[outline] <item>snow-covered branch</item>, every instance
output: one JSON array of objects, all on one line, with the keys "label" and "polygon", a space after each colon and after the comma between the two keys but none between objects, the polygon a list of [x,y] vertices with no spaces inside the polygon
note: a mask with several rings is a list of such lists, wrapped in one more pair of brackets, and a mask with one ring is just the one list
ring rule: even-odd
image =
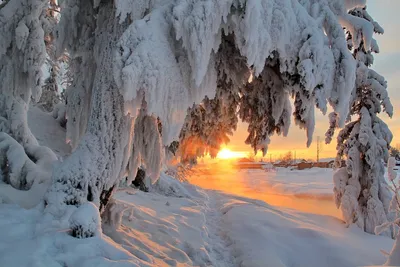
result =
[{"label": "snow-covered branch", "polygon": [[29,190],[34,182],[39,183],[50,179],[52,170],[53,163],[58,160],[55,154],[48,148],[35,145],[28,145],[25,150],[19,143],[6,133],[0,133],[0,171],[2,172],[6,182],[12,185],[14,188],[24,190]]}]

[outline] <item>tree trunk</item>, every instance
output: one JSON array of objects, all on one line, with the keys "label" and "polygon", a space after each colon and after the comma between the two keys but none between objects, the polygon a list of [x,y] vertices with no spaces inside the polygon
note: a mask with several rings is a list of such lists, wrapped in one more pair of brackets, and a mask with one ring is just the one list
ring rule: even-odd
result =
[{"label": "tree trunk", "polygon": [[115,11],[111,0],[107,3],[101,2],[97,18],[97,23],[95,35],[94,57],[97,65],[92,90],[92,95],[89,121],[86,132],[77,148],[53,174],[54,182],[47,195],[46,199],[49,209],[56,212],[60,205],[79,205],[87,201],[93,201],[102,211],[107,203],[121,175],[126,168],[128,155],[131,150],[132,118],[124,113],[124,100],[113,78],[113,57],[116,44],[127,25],[124,23],[120,24],[115,17]]}]

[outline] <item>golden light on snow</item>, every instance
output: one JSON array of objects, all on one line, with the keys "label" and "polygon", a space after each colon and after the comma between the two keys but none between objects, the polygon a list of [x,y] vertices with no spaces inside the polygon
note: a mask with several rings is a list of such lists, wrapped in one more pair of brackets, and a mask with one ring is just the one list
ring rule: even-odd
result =
[{"label": "golden light on snow", "polygon": [[217,155],[217,158],[222,159],[230,159],[241,158],[246,157],[246,154],[244,152],[240,152],[232,151],[231,150],[227,148],[223,148],[222,151],[221,149]]}]

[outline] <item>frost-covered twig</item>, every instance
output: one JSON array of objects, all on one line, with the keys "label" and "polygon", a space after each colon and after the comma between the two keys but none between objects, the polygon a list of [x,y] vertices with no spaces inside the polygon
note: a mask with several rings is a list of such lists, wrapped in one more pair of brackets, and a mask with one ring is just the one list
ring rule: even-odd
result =
[{"label": "frost-covered twig", "polygon": [[[395,180],[397,176],[397,172],[394,169],[396,162],[395,158],[391,157],[388,161],[387,167],[388,169],[388,177],[392,184],[393,185],[394,193],[390,207],[390,212],[392,212],[394,216],[393,215],[393,220],[387,222],[375,228],[375,233],[379,234],[391,228],[393,229],[393,236],[396,236],[396,241],[392,250],[388,257],[386,265],[393,266],[400,266],[400,233],[399,229],[400,225],[400,184],[396,184]],[[397,231],[397,237],[396,234],[396,229]]]}]

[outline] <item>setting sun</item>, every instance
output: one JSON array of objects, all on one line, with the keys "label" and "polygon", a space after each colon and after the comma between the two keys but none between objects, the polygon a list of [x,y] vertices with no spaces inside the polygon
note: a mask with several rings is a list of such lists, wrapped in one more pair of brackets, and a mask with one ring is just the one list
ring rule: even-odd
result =
[{"label": "setting sun", "polygon": [[241,158],[246,157],[246,154],[243,152],[238,152],[229,150],[231,149],[224,148],[218,153],[217,158],[222,159],[228,159]]}]

